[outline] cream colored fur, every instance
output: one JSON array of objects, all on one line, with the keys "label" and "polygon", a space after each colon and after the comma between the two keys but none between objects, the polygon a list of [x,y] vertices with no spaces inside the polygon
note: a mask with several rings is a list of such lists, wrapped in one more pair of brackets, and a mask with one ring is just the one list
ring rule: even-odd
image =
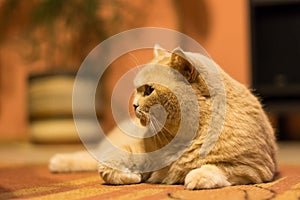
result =
[{"label": "cream colored fur", "polygon": [[[233,79],[209,59],[201,55],[179,50],[180,54],[167,52],[161,49],[155,48],[155,57],[151,63],[158,63],[166,67],[166,71],[174,69],[184,76],[196,93],[200,112],[199,127],[193,140],[186,148],[181,156],[168,166],[155,171],[144,173],[138,173],[130,167],[137,163],[130,163],[131,160],[124,161],[112,152],[107,154],[110,164],[116,166],[112,168],[99,162],[98,170],[100,175],[107,184],[130,184],[143,182],[173,184],[184,184],[187,189],[202,189],[223,187],[233,185],[267,182],[273,180],[276,169],[276,148],[274,132],[267,117],[264,112],[260,103],[254,95],[244,86]],[[135,139],[127,137],[116,127],[110,135],[111,140],[116,141],[121,138],[122,144],[118,143],[119,147],[129,152],[139,153],[152,152],[161,148],[170,142],[177,133],[181,119],[180,106],[178,100],[171,90],[185,87],[183,81],[173,73],[165,74],[161,71],[155,73],[155,67],[148,66],[139,72],[134,82],[137,88],[134,103],[136,107],[136,114],[142,125],[147,127],[151,122],[148,109],[155,104],[161,104],[167,112],[167,117],[164,126],[159,133],[152,137],[143,139]],[[210,126],[214,129],[219,124],[211,124],[212,112],[212,97],[219,92],[215,85],[205,81],[212,65],[217,66],[225,89],[226,97],[226,113],[220,136],[211,150],[204,157],[200,157],[199,152],[206,138],[210,138],[207,133]],[[84,156],[80,154],[59,155],[52,158],[49,165],[50,170],[57,172],[91,170],[95,169],[96,161],[89,155]],[[150,77],[154,77],[169,82],[168,88],[155,83],[143,84]],[[186,131],[197,124],[186,124]],[[172,159],[172,151],[169,155],[165,159]],[[193,110],[188,117],[194,117]],[[145,166],[154,164],[145,162]],[[200,73],[195,68],[199,69]]]}]

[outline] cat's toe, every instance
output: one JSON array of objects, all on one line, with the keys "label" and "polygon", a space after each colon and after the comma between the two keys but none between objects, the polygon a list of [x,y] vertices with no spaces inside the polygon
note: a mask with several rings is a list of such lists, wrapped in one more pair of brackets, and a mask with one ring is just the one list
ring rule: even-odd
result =
[{"label": "cat's toe", "polygon": [[114,184],[118,185],[129,184],[136,184],[141,182],[142,178],[140,174],[128,173],[118,172],[120,173],[114,173],[114,175],[109,177],[110,178],[104,178],[105,182],[108,184]]},{"label": "cat's toe", "polygon": [[228,181],[226,177],[220,169],[215,166],[211,165],[205,165],[200,168],[195,169],[189,172],[186,177],[185,180],[185,188],[189,190],[202,189],[220,188],[221,187],[229,186],[231,185]]},{"label": "cat's toe", "polygon": [[142,178],[141,174],[127,173],[125,173],[121,175],[120,178],[122,183],[125,184],[133,184],[140,183],[142,179]]},{"label": "cat's toe", "polygon": [[111,169],[108,169],[104,171],[99,171],[99,173],[101,177],[105,182],[107,184],[119,185],[126,184],[134,184],[139,183],[142,181],[142,177],[141,174],[125,172],[120,171]]}]

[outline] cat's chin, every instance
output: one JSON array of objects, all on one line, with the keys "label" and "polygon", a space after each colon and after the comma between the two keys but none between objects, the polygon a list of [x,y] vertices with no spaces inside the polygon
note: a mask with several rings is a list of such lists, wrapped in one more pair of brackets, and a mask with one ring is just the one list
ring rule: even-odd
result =
[{"label": "cat's chin", "polygon": [[149,124],[149,119],[146,117],[142,117],[144,118],[140,118],[140,124],[143,126],[148,126]]}]

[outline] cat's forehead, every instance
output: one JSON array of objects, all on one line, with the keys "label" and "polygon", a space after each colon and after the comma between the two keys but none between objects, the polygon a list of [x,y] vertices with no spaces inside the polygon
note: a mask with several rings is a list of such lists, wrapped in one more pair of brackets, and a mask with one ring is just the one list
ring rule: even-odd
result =
[{"label": "cat's forehead", "polygon": [[142,67],[141,69],[136,76],[134,80],[134,86],[137,88],[146,84],[154,83],[166,86],[171,89],[176,87],[180,84],[184,82],[186,82],[185,78],[179,73],[175,70],[168,66],[169,65],[158,63],[149,63]]}]

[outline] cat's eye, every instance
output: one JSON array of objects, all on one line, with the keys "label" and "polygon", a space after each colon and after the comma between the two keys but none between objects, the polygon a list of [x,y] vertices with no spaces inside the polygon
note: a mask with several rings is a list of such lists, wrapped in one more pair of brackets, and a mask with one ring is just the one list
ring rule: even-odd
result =
[{"label": "cat's eye", "polygon": [[145,85],[144,88],[144,96],[148,96],[154,91],[154,87],[149,85]]}]

